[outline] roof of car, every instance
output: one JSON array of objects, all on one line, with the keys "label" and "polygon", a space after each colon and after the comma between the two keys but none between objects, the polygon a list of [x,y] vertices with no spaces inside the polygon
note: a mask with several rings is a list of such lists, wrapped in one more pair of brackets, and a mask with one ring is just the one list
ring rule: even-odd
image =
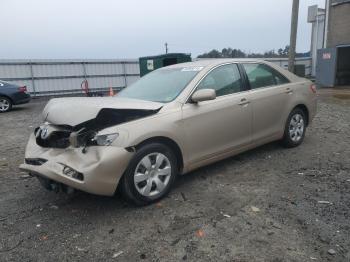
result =
[{"label": "roof of car", "polygon": [[[299,77],[295,75],[275,64],[271,62],[269,62],[263,59],[255,58],[218,58],[220,59],[214,58],[206,58],[204,59],[199,59],[196,61],[184,63],[175,64],[170,66],[164,67],[162,68],[175,68],[196,67],[203,67],[207,69],[207,70],[221,64],[228,63],[232,63],[255,62],[264,63],[277,70],[285,76],[291,81],[299,81],[300,79]],[[162,69],[161,67],[160,70]]]},{"label": "roof of car", "polygon": [[237,59],[227,58],[218,58],[220,59],[214,58],[209,58],[205,59],[200,59],[196,61],[184,63],[176,64],[167,67],[170,68],[189,67],[193,67],[204,66],[202,67],[211,66],[215,66],[223,63],[234,62],[265,62],[264,60],[260,59],[241,58],[241,59],[235,58]]}]

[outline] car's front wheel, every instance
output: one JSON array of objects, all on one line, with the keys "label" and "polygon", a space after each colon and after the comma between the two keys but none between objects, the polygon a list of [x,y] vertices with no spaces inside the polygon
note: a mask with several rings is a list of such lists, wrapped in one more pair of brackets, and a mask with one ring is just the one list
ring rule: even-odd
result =
[{"label": "car's front wheel", "polygon": [[12,107],[12,101],[6,97],[4,97],[0,96],[0,113],[2,113],[10,111]]},{"label": "car's front wheel", "polygon": [[151,143],[143,146],[137,150],[120,182],[121,192],[126,199],[137,205],[146,205],[157,201],[166,195],[170,191],[171,187],[175,180],[178,170],[178,166],[176,157],[172,151],[168,146],[158,143]]},{"label": "car's front wheel", "polygon": [[286,123],[284,135],[282,142],[287,147],[295,147],[301,144],[302,143],[305,136],[306,128],[306,118],[305,113],[302,109],[298,108],[294,108],[296,109],[293,109],[288,118]]}]

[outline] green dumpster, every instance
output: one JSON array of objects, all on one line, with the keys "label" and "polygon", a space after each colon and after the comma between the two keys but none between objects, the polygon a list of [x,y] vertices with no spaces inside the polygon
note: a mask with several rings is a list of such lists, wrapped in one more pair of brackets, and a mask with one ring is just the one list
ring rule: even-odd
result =
[{"label": "green dumpster", "polygon": [[300,77],[305,77],[305,65],[303,64],[295,64],[294,67],[294,74],[295,74]]},{"label": "green dumpster", "polygon": [[187,62],[191,62],[192,61],[191,56],[190,54],[180,53],[170,53],[166,54],[154,56],[141,57],[139,58],[140,74],[141,77],[150,72],[159,68],[175,64]]}]

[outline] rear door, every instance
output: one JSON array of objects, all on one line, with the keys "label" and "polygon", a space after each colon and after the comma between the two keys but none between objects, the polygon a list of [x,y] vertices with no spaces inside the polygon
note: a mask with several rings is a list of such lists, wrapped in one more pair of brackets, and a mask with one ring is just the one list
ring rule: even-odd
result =
[{"label": "rear door", "polygon": [[253,142],[258,143],[256,144],[267,142],[283,134],[284,125],[289,112],[287,112],[293,91],[292,84],[290,84],[288,79],[274,69],[267,65],[262,63],[244,63],[242,65],[245,71],[251,90],[250,98],[252,107],[252,136]]},{"label": "rear door", "polygon": [[251,123],[252,113],[250,104],[247,95],[250,93],[245,88],[238,66],[235,64],[226,64],[215,68],[201,80],[196,89],[215,89],[217,96],[215,100],[199,102],[200,103],[186,103],[183,107],[183,121],[186,138],[186,145],[189,157],[190,164],[198,163],[217,156],[221,154],[229,153],[233,148],[237,148],[251,144]]}]

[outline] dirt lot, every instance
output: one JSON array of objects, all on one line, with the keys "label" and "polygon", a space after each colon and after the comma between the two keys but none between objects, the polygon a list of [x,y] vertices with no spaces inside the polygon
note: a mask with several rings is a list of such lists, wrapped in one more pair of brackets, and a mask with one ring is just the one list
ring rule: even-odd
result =
[{"label": "dirt lot", "polygon": [[70,196],[45,191],[35,178],[27,177],[17,169],[23,158],[25,145],[30,132],[40,123],[40,113],[46,102],[36,100],[9,113],[0,115],[0,261],[179,261],[183,260],[192,261],[350,261],[350,95],[334,95],[328,92],[321,96],[318,115],[308,130],[303,146],[292,149],[285,149],[275,142],[201,169],[179,178],[176,186],[169,196],[157,204],[142,208],[136,208],[128,205],[118,196],[111,198],[95,196],[83,193]]}]

